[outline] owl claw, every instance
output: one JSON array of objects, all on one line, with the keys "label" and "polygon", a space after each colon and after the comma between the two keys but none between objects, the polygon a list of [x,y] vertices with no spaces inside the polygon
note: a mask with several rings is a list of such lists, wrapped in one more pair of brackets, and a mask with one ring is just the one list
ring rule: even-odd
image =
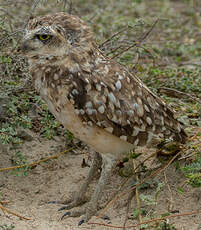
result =
[{"label": "owl claw", "polygon": [[84,222],[85,224],[85,220],[83,219],[79,221],[78,226],[81,226]]},{"label": "owl claw", "polygon": [[62,221],[64,217],[67,216],[71,216],[72,213],[70,211],[68,212],[67,212],[62,215],[61,219]]},{"label": "owl claw", "polygon": [[67,210],[69,209],[68,206],[64,206],[60,208],[59,207],[58,211]]},{"label": "owl claw", "polygon": [[49,201],[48,204],[57,204],[59,202],[55,201]]},{"label": "owl claw", "polygon": [[101,218],[108,221],[110,221],[110,217],[106,215],[105,215]]},{"label": "owl claw", "polygon": [[[63,219],[63,218],[67,216],[68,217],[79,217],[85,214],[86,212],[84,208],[78,208],[80,209],[65,212],[62,216],[61,219],[62,221]],[[66,207],[63,207],[58,210],[59,211],[66,210]]]}]

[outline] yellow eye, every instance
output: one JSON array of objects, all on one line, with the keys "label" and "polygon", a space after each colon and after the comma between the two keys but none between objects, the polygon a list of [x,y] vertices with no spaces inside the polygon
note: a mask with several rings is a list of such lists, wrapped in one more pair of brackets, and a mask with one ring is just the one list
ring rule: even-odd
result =
[{"label": "yellow eye", "polygon": [[50,39],[51,37],[51,35],[50,35],[42,34],[44,35],[39,35],[37,36],[39,40],[45,41],[46,40]]}]

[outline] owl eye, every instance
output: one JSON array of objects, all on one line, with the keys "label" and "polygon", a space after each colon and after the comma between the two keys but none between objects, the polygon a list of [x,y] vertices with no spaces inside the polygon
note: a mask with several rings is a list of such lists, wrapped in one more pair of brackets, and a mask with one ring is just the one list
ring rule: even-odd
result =
[{"label": "owl eye", "polygon": [[50,39],[52,36],[50,35],[44,34],[40,34],[42,35],[37,35],[37,38],[42,41],[46,41]]}]

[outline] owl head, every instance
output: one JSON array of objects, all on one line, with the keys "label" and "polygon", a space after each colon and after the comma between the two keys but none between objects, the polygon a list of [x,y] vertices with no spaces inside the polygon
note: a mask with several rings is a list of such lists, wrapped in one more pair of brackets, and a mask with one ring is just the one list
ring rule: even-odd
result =
[{"label": "owl head", "polygon": [[78,17],[64,13],[57,13],[48,15],[34,18],[29,21],[25,31],[25,33],[21,48],[25,55],[30,58],[35,57],[46,57],[50,56],[61,57],[67,55],[71,53],[75,50],[82,52],[83,51],[90,52],[96,44],[93,33],[88,25],[82,20]]}]

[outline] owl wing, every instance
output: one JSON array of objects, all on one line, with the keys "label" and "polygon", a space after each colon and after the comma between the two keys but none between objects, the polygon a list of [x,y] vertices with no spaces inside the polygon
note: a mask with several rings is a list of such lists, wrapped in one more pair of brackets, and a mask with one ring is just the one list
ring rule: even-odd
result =
[{"label": "owl wing", "polygon": [[82,68],[82,71],[71,74],[72,82],[74,82],[68,90],[68,94],[67,96],[73,105],[77,114],[79,115],[83,122],[91,126],[96,125],[102,128],[116,136],[132,144],[139,145],[149,144],[151,141],[153,136],[161,133],[168,137],[173,136],[173,138],[179,141],[183,141],[185,139],[186,135],[182,128],[180,123],[174,118],[174,113],[163,101],[149,90],[141,81],[131,74],[128,71],[125,67],[116,62],[108,60],[99,60],[99,64],[92,69]]}]

